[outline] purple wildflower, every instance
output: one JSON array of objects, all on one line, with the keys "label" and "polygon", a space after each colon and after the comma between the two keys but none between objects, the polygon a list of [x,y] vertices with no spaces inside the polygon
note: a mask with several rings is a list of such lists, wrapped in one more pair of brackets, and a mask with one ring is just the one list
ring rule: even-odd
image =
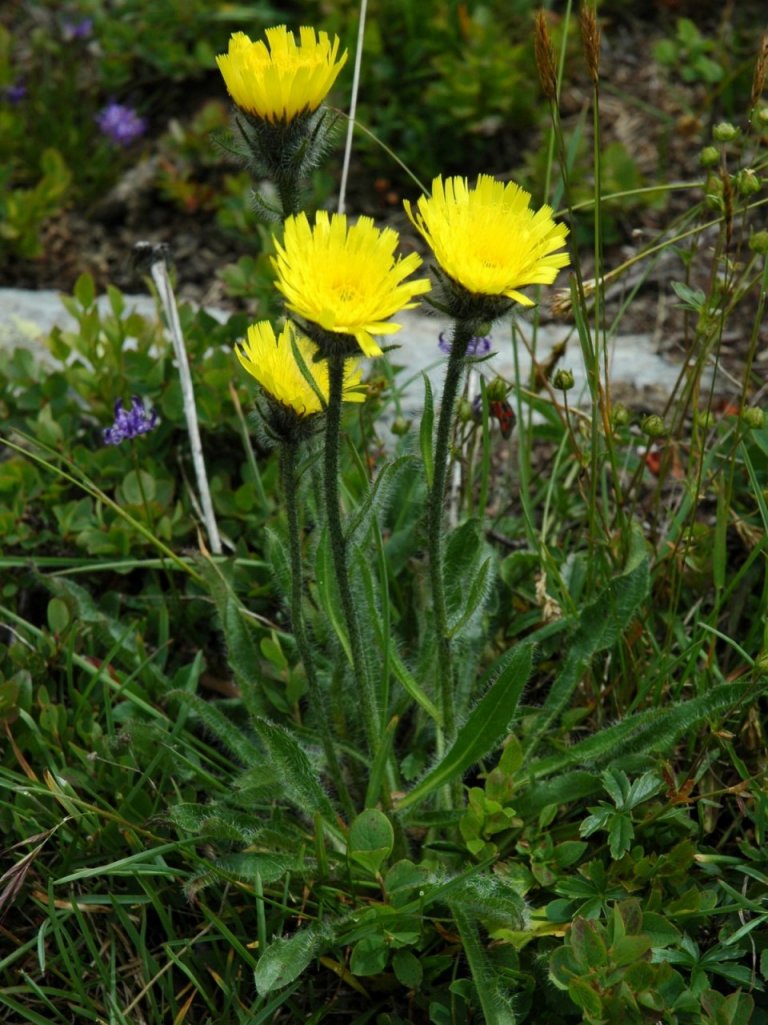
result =
[{"label": "purple wildflower", "polygon": [[14,105],[20,102],[27,95],[27,89],[22,80],[19,80],[2,90],[3,97],[10,103]]},{"label": "purple wildflower", "polygon": [[78,20],[63,19],[61,27],[64,40],[69,41],[89,38],[92,33],[93,25],[93,20],[89,17],[85,17]]},{"label": "purple wildflower", "polygon": [[[474,356],[485,355],[490,351],[492,342],[490,336],[477,336],[470,340],[467,350],[467,355]],[[450,354],[452,346],[452,342],[447,336],[446,332],[440,332],[439,337],[438,346],[443,353]]]},{"label": "purple wildflower", "polygon": [[106,105],[99,113],[96,118],[100,131],[116,145],[128,146],[144,133],[146,129],[146,120],[142,118],[130,107],[113,102]]},{"label": "purple wildflower", "polygon": [[153,430],[158,421],[158,415],[156,409],[149,412],[145,409],[143,400],[138,396],[132,396],[130,409],[123,409],[122,400],[118,399],[115,404],[115,421],[112,427],[103,430],[103,439],[105,444],[112,445],[117,445],[125,440],[129,440]]}]

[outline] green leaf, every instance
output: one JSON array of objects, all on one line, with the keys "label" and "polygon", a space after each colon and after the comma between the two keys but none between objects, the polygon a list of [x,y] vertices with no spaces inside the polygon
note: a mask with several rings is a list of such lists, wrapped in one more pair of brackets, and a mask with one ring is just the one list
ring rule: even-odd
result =
[{"label": "green leaf", "polygon": [[674,707],[660,707],[638,713],[572,746],[566,751],[538,761],[533,768],[537,777],[562,772],[567,766],[577,764],[592,764],[614,760],[632,754],[666,751],[681,735],[689,734],[710,717],[729,712],[765,693],[768,688],[768,681],[762,680],[753,682],[725,683],[712,687],[708,692]]},{"label": "green leaf", "polygon": [[222,568],[210,560],[197,559],[197,568],[204,578],[215,605],[226,644],[228,662],[240,686],[246,708],[253,715],[265,712],[266,705],[259,673],[260,660],[259,651],[254,641],[252,629],[244,617],[240,603]]},{"label": "green leaf", "polygon": [[54,634],[60,634],[65,630],[71,619],[68,605],[62,598],[54,597],[48,602],[47,611],[47,618],[49,627]]},{"label": "green leaf", "polygon": [[310,814],[318,813],[330,822],[334,822],[336,817],[332,804],[322,788],[317,775],[304,751],[292,734],[284,728],[261,717],[254,717],[253,728],[265,747],[271,764],[276,771],[278,779],[282,780],[285,793],[300,810]]},{"label": "green leaf", "polygon": [[144,502],[151,502],[156,496],[155,481],[152,475],[142,470],[137,471],[132,470],[127,473],[122,482],[120,490],[121,500],[129,505],[138,506],[143,506]]},{"label": "green leaf", "polygon": [[618,860],[629,850],[634,834],[634,829],[630,816],[623,814],[614,814],[611,818],[608,833],[610,852],[613,860]]},{"label": "green leaf", "polygon": [[260,996],[288,985],[301,975],[316,955],[321,946],[322,937],[314,927],[305,927],[289,937],[276,940],[262,954],[254,971],[254,978],[256,989]]},{"label": "green leaf", "polygon": [[425,799],[428,795],[464,773],[472,765],[493,751],[507,733],[509,725],[515,714],[521,694],[530,674],[533,646],[526,643],[517,646],[505,667],[490,688],[469,715],[448,752],[399,803],[398,810],[402,810]]},{"label": "green leaf", "polygon": [[573,922],[569,936],[569,940],[573,955],[579,966],[586,970],[607,965],[608,961],[608,950],[597,923],[587,921],[582,917],[577,917]]},{"label": "green leaf", "polygon": [[392,959],[392,966],[395,975],[400,984],[410,989],[417,989],[421,984],[423,977],[423,970],[420,960],[410,951],[406,949],[401,949],[394,952]]},{"label": "green leaf", "polygon": [[427,486],[431,490],[434,478],[433,440],[434,406],[431,384],[426,373],[422,373],[424,384],[424,406],[420,428],[420,445],[422,458]]},{"label": "green leaf", "polygon": [[492,558],[488,557],[481,565],[474,577],[467,593],[466,603],[458,618],[452,619],[449,625],[449,636],[453,638],[459,633],[487,601],[491,583],[491,577]]},{"label": "green leaf", "polygon": [[568,994],[575,1004],[591,1017],[603,1022],[602,1011],[602,1003],[599,995],[586,979],[576,978],[571,981],[568,986]]},{"label": "green leaf", "polygon": [[363,540],[374,518],[381,518],[387,507],[405,471],[413,468],[417,461],[413,455],[405,455],[385,464],[350,519],[346,532],[348,542]]},{"label": "green leaf", "polygon": [[417,702],[438,725],[442,725],[442,717],[437,707],[421,688],[414,677],[402,661],[394,648],[390,648],[389,656],[390,666],[395,676],[412,699]]},{"label": "green leaf", "polygon": [[647,558],[643,557],[625,573],[613,579],[597,599],[582,611],[577,628],[569,642],[562,667],[549,692],[534,729],[530,732],[526,748],[529,755],[566,708],[588,665],[595,654],[612,646],[628,626],[648,592],[650,578]]},{"label": "green leaf", "polygon": [[391,823],[385,814],[374,808],[369,808],[356,817],[349,828],[348,847],[349,857],[365,867],[374,875],[378,874],[381,864],[389,857],[394,845],[394,831]]},{"label": "green leaf", "polygon": [[373,934],[363,938],[353,947],[350,959],[350,970],[354,976],[367,976],[380,974],[386,966],[389,954],[389,949],[381,935]]},{"label": "green leaf", "polygon": [[241,852],[231,854],[215,859],[214,864],[217,869],[235,878],[252,882],[257,879],[263,883],[268,884],[276,882],[285,876],[287,872],[296,870],[299,866],[298,858],[285,855],[257,852]]},{"label": "green leaf", "polygon": [[78,278],[75,284],[73,295],[84,309],[90,308],[93,304],[95,300],[95,288],[93,279],[89,273],[83,273]]}]

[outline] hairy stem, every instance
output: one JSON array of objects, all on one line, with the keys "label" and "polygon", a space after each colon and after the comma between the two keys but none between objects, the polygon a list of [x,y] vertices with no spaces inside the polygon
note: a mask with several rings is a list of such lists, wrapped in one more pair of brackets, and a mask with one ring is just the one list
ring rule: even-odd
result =
[{"label": "hairy stem", "polygon": [[326,421],[324,476],[326,513],[336,581],[348,637],[354,676],[361,698],[363,716],[370,754],[374,757],[378,746],[380,730],[375,698],[369,673],[363,655],[360,627],[351,588],[348,567],[347,546],[342,527],[339,494],[339,445],[344,369],[344,355],[334,354],[328,357],[329,379],[329,394]]},{"label": "hairy stem", "polygon": [[319,727],[326,763],[345,813],[351,819],[354,815],[354,806],[344,779],[338,759],[331,730],[325,699],[317,678],[311,649],[305,627],[302,607],[303,585],[299,509],[297,464],[298,446],[292,442],[283,442],[280,453],[281,472],[287,512],[291,571],[291,617],[292,627],[307,679],[310,698]]},{"label": "hairy stem", "polygon": [[455,325],[451,351],[446,373],[433,455],[434,477],[428,499],[428,543],[431,583],[438,650],[438,672],[444,739],[449,746],[457,732],[454,696],[455,686],[450,638],[448,634],[448,624],[443,571],[442,531],[448,469],[450,440],[453,421],[454,408],[465,365],[464,360],[468,345],[474,333],[471,324],[458,320]]}]

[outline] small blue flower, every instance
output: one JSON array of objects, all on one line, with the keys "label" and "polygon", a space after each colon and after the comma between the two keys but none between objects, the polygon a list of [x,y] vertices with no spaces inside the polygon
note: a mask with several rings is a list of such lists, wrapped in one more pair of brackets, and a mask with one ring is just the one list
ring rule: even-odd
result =
[{"label": "small blue flower", "polygon": [[[467,350],[467,356],[473,356],[484,355],[490,352],[492,343],[490,334],[489,336],[477,336],[470,340]],[[452,342],[447,336],[446,332],[440,332],[439,337],[438,346],[443,353],[450,354],[452,346]]]},{"label": "small blue flower", "polygon": [[128,146],[143,134],[147,127],[146,120],[142,118],[130,107],[113,102],[106,105],[95,118],[101,132],[116,145]]},{"label": "small blue flower", "polygon": [[71,41],[77,39],[88,39],[92,33],[93,27],[93,18],[87,17],[81,19],[73,21],[68,19],[63,19],[61,25],[63,38],[67,41]]},{"label": "small blue flower", "polygon": [[130,409],[124,409],[122,400],[118,399],[115,404],[115,421],[112,427],[103,430],[103,439],[105,444],[116,445],[150,431],[157,425],[158,419],[157,411],[153,409],[150,414],[145,408],[143,400],[138,396],[132,396]]},{"label": "small blue flower", "polygon": [[22,80],[18,81],[6,87],[2,90],[2,94],[6,101],[13,105],[17,104],[27,95],[27,89]]}]

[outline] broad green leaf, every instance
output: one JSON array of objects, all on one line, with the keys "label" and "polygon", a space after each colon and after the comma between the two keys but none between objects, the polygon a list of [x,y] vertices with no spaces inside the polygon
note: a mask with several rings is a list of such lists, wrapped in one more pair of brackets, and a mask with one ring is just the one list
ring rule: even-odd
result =
[{"label": "broad green leaf", "polygon": [[394,831],[391,823],[384,813],[374,808],[369,808],[356,817],[350,827],[348,839],[348,849],[349,857],[365,867],[374,875],[378,874],[381,864],[389,857],[394,845]]},{"label": "broad green leaf", "polygon": [[389,949],[382,935],[375,933],[361,939],[353,947],[350,959],[350,970],[354,976],[367,976],[380,974],[384,969],[387,963],[389,955]]},{"label": "broad green leaf", "polygon": [[584,975],[591,969],[605,966],[608,962],[608,951],[598,923],[586,921],[583,917],[577,917],[573,921],[569,936],[570,943],[573,956],[580,967],[584,969]]},{"label": "broad green leaf", "polygon": [[264,995],[289,984],[301,975],[319,951],[322,944],[322,935],[312,927],[305,927],[291,936],[275,940],[261,956],[254,971],[254,978],[256,989],[259,995]]},{"label": "broad green leaf", "polygon": [[423,800],[437,789],[463,774],[469,767],[493,751],[507,733],[509,725],[515,714],[522,691],[530,675],[533,651],[531,644],[519,644],[509,661],[490,688],[471,712],[458,734],[454,743],[445,755],[399,803],[397,810],[401,811]]},{"label": "broad green leaf", "polygon": [[74,296],[83,308],[87,309],[95,302],[95,288],[93,279],[91,275],[87,273],[83,273],[78,278],[75,284],[74,291]]},{"label": "broad green leaf", "polygon": [[399,983],[409,989],[417,989],[421,984],[423,977],[423,970],[420,960],[410,951],[406,949],[401,949],[394,952],[392,959],[392,968]]}]

